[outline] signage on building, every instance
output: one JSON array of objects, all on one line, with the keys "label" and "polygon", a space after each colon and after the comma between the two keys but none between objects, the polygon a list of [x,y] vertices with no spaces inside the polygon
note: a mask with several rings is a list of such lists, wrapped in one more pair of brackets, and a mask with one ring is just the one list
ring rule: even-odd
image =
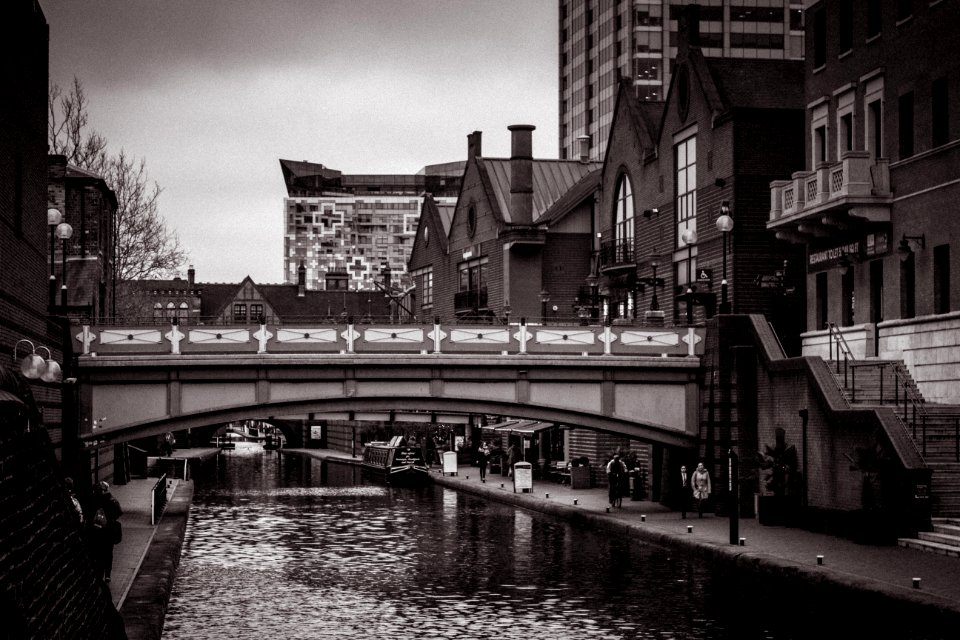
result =
[{"label": "signage on building", "polygon": [[698,283],[705,283],[709,284],[712,280],[712,269],[702,268],[697,270],[697,275],[696,279]]},{"label": "signage on building", "polygon": [[310,440],[323,440],[323,424],[310,424]]},{"label": "signage on building", "polygon": [[865,235],[864,254],[868,256],[873,256],[885,254],[890,250],[890,231],[882,231]]},{"label": "signage on building", "polygon": [[847,256],[859,256],[859,242],[855,241],[826,249],[809,252],[808,265],[811,267],[819,267],[834,263]]}]

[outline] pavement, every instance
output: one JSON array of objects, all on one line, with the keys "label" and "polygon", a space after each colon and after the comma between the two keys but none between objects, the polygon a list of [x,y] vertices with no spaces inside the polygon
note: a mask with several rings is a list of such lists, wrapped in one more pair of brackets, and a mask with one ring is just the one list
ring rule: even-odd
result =
[{"label": "pavement", "polygon": [[[679,513],[654,502],[624,499],[621,509],[609,507],[606,487],[576,490],[549,480],[533,479],[529,491],[515,491],[512,478],[489,474],[483,483],[475,466],[460,466],[456,475],[442,474],[439,466],[431,469],[431,480],[443,486],[622,533],[650,543],[682,549],[697,555],[731,562],[746,570],[779,574],[807,581],[819,588],[827,585],[877,597],[878,606],[891,601],[920,606],[955,623],[960,622],[960,559],[902,547],[861,544],[842,538],[788,527],[760,525],[755,519],[740,518],[736,543],[731,545],[729,518],[706,514],[700,519],[694,510],[684,520]],[[124,539],[115,549],[111,587],[114,603],[127,621],[139,616],[134,602],[123,608],[131,589],[135,590],[141,570],[163,518],[156,525],[150,524],[150,496],[156,477],[110,487],[123,508]],[[131,623],[126,623],[129,640],[159,636],[171,584],[167,582],[160,597],[163,609],[153,619],[160,629],[131,631]],[[359,464],[359,457],[330,450],[304,449],[283,449],[284,455],[298,454]],[[206,457],[213,454],[204,448],[178,451],[173,457]],[[188,508],[175,510],[173,517],[182,519],[176,535],[182,536]],[[168,481],[168,501],[172,501],[182,481]],[[178,558],[153,560],[175,568]],[[180,545],[164,545],[178,555]],[[192,497],[192,482],[182,492]]]}]

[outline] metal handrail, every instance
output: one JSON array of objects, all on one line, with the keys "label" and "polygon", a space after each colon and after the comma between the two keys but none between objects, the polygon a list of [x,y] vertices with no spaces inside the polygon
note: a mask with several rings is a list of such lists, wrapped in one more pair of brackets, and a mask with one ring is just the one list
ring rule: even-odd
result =
[{"label": "metal handrail", "polygon": [[840,330],[835,323],[827,322],[826,326],[828,330],[828,339],[829,359],[833,360],[833,346],[835,342],[837,346],[836,371],[838,375],[840,372],[840,365],[841,345],[843,354],[844,366],[844,383],[846,386],[847,366],[848,360],[856,360],[851,348],[849,346]]},{"label": "metal handrail", "polygon": [[163,474],[154,485],[151,492],[151,525],[156,525],[166,505],[167,500],[166,487],[167,475]]}]

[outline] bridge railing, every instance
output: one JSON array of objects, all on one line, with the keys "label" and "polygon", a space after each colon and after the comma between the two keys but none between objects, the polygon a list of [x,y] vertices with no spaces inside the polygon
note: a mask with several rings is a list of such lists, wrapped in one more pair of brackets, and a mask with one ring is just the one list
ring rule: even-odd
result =
[{"label": "bridge railing", "polygon": [[188,325],[161,323],[153,325],[105,326],[83,325],[75,336],[76,352],[88,356],[104,355],[269,354],[443,354],[549,355],[590,356],[596,355],[697,356],[703,353],[705,327],[647,327],[626,325],[550,324],[529,324],[524,321],[507,324],[375,324],[364,324],[353,321],[345,324],[311,323],[282,324]]}]

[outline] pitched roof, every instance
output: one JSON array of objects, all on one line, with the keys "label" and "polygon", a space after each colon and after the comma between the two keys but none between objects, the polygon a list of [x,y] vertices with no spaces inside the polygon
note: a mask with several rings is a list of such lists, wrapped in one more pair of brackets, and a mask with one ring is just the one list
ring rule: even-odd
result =
[{"label": "pitched roof", "polygon": [[791,109],[802,108],[804,101],[804,61],[753,59],[737,59],[705,58],[697,51],[699,56],[710,70],[718,93],[718,98],[725,110],[736,108],[779,109]]},{"label": "pitched roof", "polygon": [[[589,173],[603,167],[601,162],[584,162],[569,160],[532,160],[533,191],[533,206],[532,217],[534,224],[565,194]],[[488,181],[491,199],[497,206],[504,222],[513,223],[510,211],[510,191],[511,175],[509,158],[477,158],[479,167]]]},{"label": "pitched roof", "polygon": [[599,189],[603,172],[601,168],[587,174],[554,203],[538,220],[538,222],[548,224],[560,219],[579,205],[586,198]]}]

